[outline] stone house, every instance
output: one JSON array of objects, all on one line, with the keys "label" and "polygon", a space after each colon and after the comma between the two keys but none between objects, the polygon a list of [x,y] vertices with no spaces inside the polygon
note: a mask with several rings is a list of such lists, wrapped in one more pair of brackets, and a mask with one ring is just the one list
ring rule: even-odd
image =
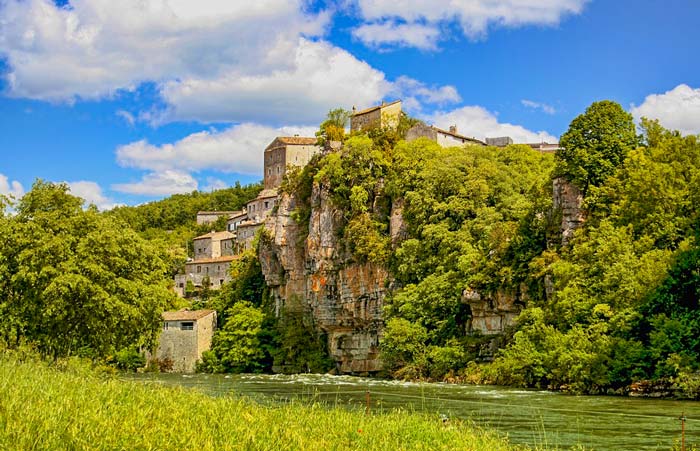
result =
[{"label": "stone house", "polygon": [[235,233],[239,224],[248,219],[247,210],[245,207],[242,211],[238,211],[233,214],[229,216],[227,223],[227,230],[231,233]]},{"label": "stone house", "polygon": [[276,189],[264,189],[259,193],[257,197],[246,204],[247,218],[249,220],[257,222],[262,222],[271,212],[277,203],[278,194]]},{"label": "stone house", "polygon": [[186,293],[187,283],[191,282],[195,289],[201,289],[208,283],[210,289],[218,289],[225,283],[230,281],[229,269],[231,262],[237,258],[237,252],[236,235],[227,231],[221,232],[211,232],[193,239],[194,259],[190,260],[185,263],[184,273],[177,274],[174,279],[175,285],[174,289],[178,296],[184,297]]},{"label": "stone house", "polygon": [[221,217],[228,217],[237,212],[231,211],[198,211],[196,217],[196,221],[197,225],[209,224],[217,221]]},{"label": "stone house", "polygon": [[201,359],[203,352],[210,349],[217,322],[217,313],[212,310],[201,310],[191,311],[183,308],[183,310],[166,312],[162,313],[163,325],[156,354],[156,358],[160,361],[168,361],[172,363],[171,371],[185,373],[195,372],[196,363]]},{"label": "stone house", "polygon": [[303,137],[296,136],[292,137],[276,137],[266,148],[264,152],[264,186],[265,190],[274,189],[279,187],[289,165],[302,167],[306,165],[316,153],[320,153],[320,148],[316,145],[317,139],[310,137]]},{"label": "stone house", "polygon": [[193,239],[194,253],[194,260],[213,258],[229,255],[233,255],[233,247],[232,245],[235,235],[228,231],[218,232],[211,232],[197,237]]},{"label": "stone house", "polygon": [[450,147],[468,145],[473,145],[486,146],[486,143],[475,138],[457,134],[457,126],[450,126],[448,131],[433,126],[429,126],[425,124],[417,124],[407,131],[406,137],[406,141],[412,141],[421,137],[424,137],[436,142],[443,147]]},{"label": "stone house", "polygon": [[249,220],[239,224],[236,236],[236,249],[239,254],[246,250],[251,249],[257,230],[263,225],[263,221],[257,221]]},{"label": "stone house", "polygon": [[381,128],[388,127],[398,127],[400,116],[402,112],[402,105],[401,100],[397,100],[390,103],[381,102],[383,104],[358,111],[354,107],[350,118],[351,126],[351,132],[362,131],[377,127]]}]

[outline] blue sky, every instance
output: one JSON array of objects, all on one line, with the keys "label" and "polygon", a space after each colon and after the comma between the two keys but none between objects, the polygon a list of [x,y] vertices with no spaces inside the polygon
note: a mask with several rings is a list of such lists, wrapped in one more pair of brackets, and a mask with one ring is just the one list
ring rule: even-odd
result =
[{"label": "blue sky", "polygon": [[700,2],[693,0],[501,0],[342,0],[338,1],[274,0],[243,1],[190,0],[79,0],[55,3],[48,0],[0,0],[0,194],[23,195],[37,178],[69,183],[73,192],[104,209],[116,204],[137,204],[172,194],[253,182],[262,178],[262,151],[275,135],[311,134],[331,107],[367,107],[384,100],[402,99],[409,114],[444,128],[456,124],[460,133],[477,137],[510,135],[518,142],[554,141],[592,101],[615,99],[637,117],[656,117],[666,126],[686,133],[700,134]]}]

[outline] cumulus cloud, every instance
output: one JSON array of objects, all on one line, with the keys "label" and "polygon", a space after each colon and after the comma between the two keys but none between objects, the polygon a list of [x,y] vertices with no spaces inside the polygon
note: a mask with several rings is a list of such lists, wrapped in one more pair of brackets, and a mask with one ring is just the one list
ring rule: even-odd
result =
[{"label": "cumulus cloud", "polygon": [[76,181],[74,182],[67,182],[71,192],[74,195],[82,198],[89,204],[94,204],[100,210],[106,210],[111,209],[121,204],[115,202],[115,201],[104,195],[101,187],[97,183],[90,181]]},{"label": "cumulus cloud", "polygon": [[188,173],[184,171],[170,170],[165,170],[160,172],[151,172],[144,175],[140,181],[131,183],[115,184],[111,186],[113,190],[124,193],[148,196],[167,196],[167,195],[188,193],[198,189],[198,182]]},{"label": "cumulus cloud", "polygon": [[670,129],[677,130],[684,134],[700,134],[700,88],[692,88],[685,84],[681,84],[673,89],[662,94],[652,94],[646,97],[643,103],[638,106],[632,105],[631,112],[637,120],[646,117],[650,119],[658,119],[663,126]]},{"label": "cumulus cloud", "polygon": [[522,105],[528,108],[536,110],[540,110],[547,114],[552,115],[556,113],[556,109],[552,106],[548,104],[524,99],[520,101]]},{"label": "cumulus cloud", "polygon": [[117,162],[122,166],[161,172],[168,170],[189,172],[207,170],[254,175],[262,175],[262,150],[277,136],[292,136],[296,134],[304,136],[314,136],[315,129],[310,127],[287,127],[275,128],[249,123],[245,123],[230,127],[222,131],[205,131],[194,133],[178,141],[161,145],[153,145],[144,140],[131,143],[117,148],[116,153]]},{"label": "cumulus cloud", "polygon": [[466,36],[472,39],[484,37],[491,27],[518,27],[531,25],[548,26],[556,26],[565,15],[579,14],[589,0],[443,0],[355,0],[354,4],[365,22],[354,31],[354,35],[373,46],[379,46],[384,44],[405,46],[413,43],[414,47],[426,49],[435,47],[438,37],[428,30],[449,29],[451,25],[456,24]]},{"label": "cumulus cloud", "polygon": [[[110,97],[121,90],[135,90],[144,83],[154,83],[162,101],[162,107],[141,112],[137,115],[123,110],[116,113],[129,124],[136,118],[158,124],[169,121],[234,122],[252,121],[271,124],[318,123],[330,108],[355,104],[374,104],[397,88],[382,72],[322,39],[330,20],[329,12],[309,13],[306,0],[260,0],[247,2],[210,0],[194,2],[183,0],[72,0],[68,6],[60,7],[50,0],[0,0],[0,57],[6,61],[7,92],[12,96],[62,102]],[[425,39],[433,38],[426,30]],[[421,101],[430,102],[431,98],[427,96]]]},{"label": "cumulus cloud", "polygon": [[397,23],[391,20],[381,23],[371,23],[362,25],[352,31],[353,36],[361,41],[367,46],[381,49],[387,46],[396,47],[414,47],[423,50],[436,50],[440,31],[436,26],[431,26],[415,23],[408,24],[404,23]]},{"label": "cumulus cloud", "polygon": [[419,81],[409,77],[402,76],[397,78],[392,87],[390,94],[403,99],[404,106],[410,111],[418,112],[422,109],[422,104],[427,103],[437,105],[444,105],[461,101],[461,97],[455,87],[450,85],[430,87]]},{"label": "cumulus cloud", "polygon": [[320,121],[329,110],[341,106],[348,107],[353,104],[372,104],[383,98],[392,88],[392,83],[386,80],[384,74],[364,62],[358,60],[348,52],[324,42],[317,42],[301,38],[291,52],[292,59],[289,65],[264,73],[247,73],[244,66],[215,78],[192,77],[169,81],[163,84],[161,92],[163,98],[170,107],[163,112],[163,120],[244,121],[283,123],[293,120],[299,123],[311,123]]},{"label": "cumulus cloud", "polygon": [[16,180],[12,181],[5,175],[0,173],[0,195],[10,196],[15,199],[19,199],[24,195],[25,191],[21,183]]},{"label": "cumulus cloud", "polygon": [[440,128],[446,129],[452,125],[457,125],[460,134],[483,140],[487,137],[496,137],[509,136],[517,143],[530,143],[543,142],[554,143],[559,140],[545,131],[531,131],[519,125],[499,122],[495,114],[479,106],[466,106],[447,112],[438,112],[425,118],[429,122],[434,124]]}]

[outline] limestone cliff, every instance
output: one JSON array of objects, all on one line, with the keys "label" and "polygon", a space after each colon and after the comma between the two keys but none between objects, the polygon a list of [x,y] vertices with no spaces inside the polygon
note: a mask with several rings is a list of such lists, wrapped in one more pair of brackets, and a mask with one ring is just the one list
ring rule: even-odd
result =
[{"label": "limestone cliff", "polygon": [[268,239],[261,241],[259,252],[263,273],[274,297],[278,311],[290,300],[297,299],[313,316],[316,323],[328,336],[328,351],[336,362],[338,372],[357,374],[376,372],[381,369],[378,346],[382,328],[382,309],[389,275],[385,268],[370,264],[357,264],[344,253],[338,241],[338,232],[342,224],[342,213],[331,203],[327,190],[315,183],[311,197],[311,213],[308,228],[299,225],[291,216],[296,207],[296,198],[286,194],[281,194],[276,213],[267,218],[265,226],[269,233]]},{"label": "limestone cliff", "polygon": [[553,182],[553,209],[557,212],[561,211],[561,225],[560,229],[561,237],[561,244],[566,245],[572,237],[575,230],[581,226],[585,220],[585,216],[581,207],[583,202],[583,195],[578,187],[563,177],[556,177]]}]

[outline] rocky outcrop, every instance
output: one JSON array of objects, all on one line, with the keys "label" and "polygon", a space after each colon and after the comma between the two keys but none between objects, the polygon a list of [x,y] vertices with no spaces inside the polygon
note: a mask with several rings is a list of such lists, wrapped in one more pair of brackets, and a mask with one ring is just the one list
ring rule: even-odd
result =
[{"label": "rocky outcrop", "polygon": [[468,289],[463,291],[462,296],[462,302],[470,306],[471,314],[471,319],[467,326],[467,333],[471,334],[478,333],[482,335],[498,335],[503,333],[507,327],[512,326],[523,307],[525,303],[520,296],[504,292],[499,290],[494,293],[489,295],[485,295],[473,290]]},{"label": "rocky outcrop", "polygon": [[266,219],[267,239],[261,241],[259,252],[263,273],[275,299],[278,312],[293,299],[301,303],[306,310],[311,312],[316,323],[327,335],[329,353],[335,359],[338,372],[349,374],[373,373],[381,369],[378,346],[382,327],[382,311],[388,277],[386,269],[375,265],[354,263],[344,252],[338,238],[343,219],[342,212],[332,205],[328,192],[316,183],[311,195],[311,214],[307,233],[306,227],[298,225],[290,216],[296,207],[294,197],[283,193],[280,197],[277,212]]},{"label": "rocky outcrop", "polygon": [[584,212],[581,207],[583,202],[583,196],[579,188],[565,178],[558,177],[553,180],[553,208],[555,212],[561,212],[561,226],[560,230],[561,236],[561,245],[567,245],[574,233],[585,221],[585,217]]}]

